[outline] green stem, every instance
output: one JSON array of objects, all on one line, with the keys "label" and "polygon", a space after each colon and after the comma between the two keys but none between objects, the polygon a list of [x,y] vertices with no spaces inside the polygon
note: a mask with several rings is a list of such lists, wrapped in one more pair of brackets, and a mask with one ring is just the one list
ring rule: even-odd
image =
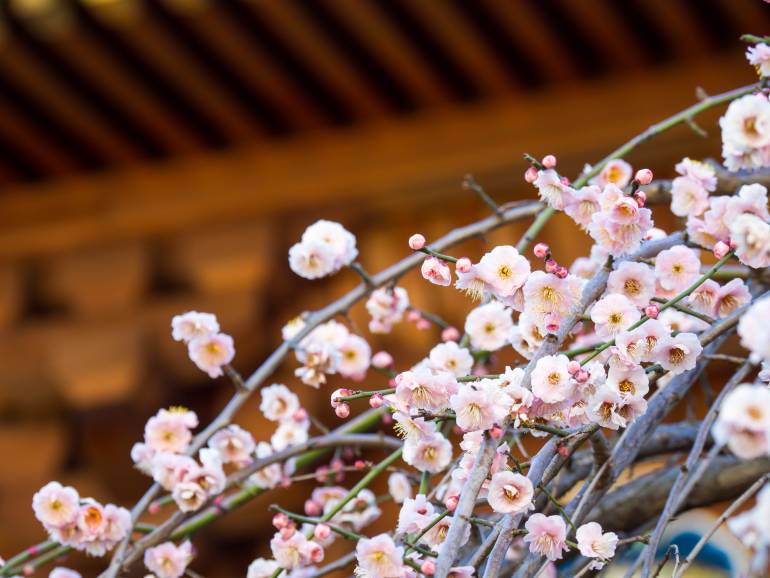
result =
[{"label": "green stem", "polygon": [[577,528],[569,516],[561,505],[551,493],[547,489],[544,484],[539,484],[538,487],[546,496],[549,500],[559,512],[561,515],[568,523],[574,532],[576,532]]},{"label": "green stem", "polygon": [[358,391],[347,396],[342,396],[334,399],[340,402],[345,402],[364,398],[368,398],[373,396],[377,394],[383,395],[387,395],[395,393],[395,388],[387,388],[387,389],[367,391]]},{"label": "green stem", "polygon": [[[709,324],[713,324],[716,320],[705,314],[696,311],[688,307],[677,304],[673,307],[679,311],[686,314],[701,320]],[[666,300],[662,298],[655,297],[651,300],[656,303],[665,304]]]},{"label": "green stem", "polygon": [[426,246],[419,250],[419,251],[447,262],[456,263],[458,258],[449,255],[443,254],[433,250]]}]

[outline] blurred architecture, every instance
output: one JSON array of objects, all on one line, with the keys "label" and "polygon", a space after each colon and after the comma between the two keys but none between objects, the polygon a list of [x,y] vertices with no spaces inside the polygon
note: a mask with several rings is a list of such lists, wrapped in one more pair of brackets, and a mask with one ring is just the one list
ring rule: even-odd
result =
[{"label": "blurred architecture", "polygon": [[[338,220],[357,235],[363,265],[374,272],[405,255],[407,236],[418,229],[430,237],[485,213],[486,207],[459,185],[469,172],[501,203],[533,195],[522,179],[522,152],[555,154],[572,175],[640,130],[692,102],[698,86],[711,93],[754,81],[738,38],[741,32],[764,33],[770,23],[770,7],[758,0],[9,0],[0,4],[0,453],[11,467],[0,468],[0,520],[0,552],[6,555],[43,537],[28,506],[32,492],[52,477],[71,483],[102,500],[134,501],[148,481],[131,469],[128,453],[148,416],[160,405],[188,404],[206,418],[227,399],[229,383],[211,382],[188,361],[183,348],[169,339],[170,316],[192,308],[216,312],[237,343],[236,368],[247,374],[278,342],[282,323],[300,312],[323,304],[358,282],[351,272],[313,285],[290,274],[285,255],[306,225],[321,217]],[[633,154],[629,161],[670,175],[682,149],[705,156],[719,153],[714,113],[699,121],[711,136],[704,139],[683,126]],[[211,529],[199,548],[231,547],[233,576],[256,554],[267,501]],[[467,305],[450,291],[439,292],[407,278],[413,303],[460,323]],[[428,338],[407,326],[388,339],[372,339],[375,347],[399,348],[398,341],[413,340],[416,357]],[[577,233],[551,243],[566,262],[581,249]],[[254,405],[239,421],[261,437],[270,433]],[[327,406],[328,392],[302,391],[308,405]],[[516,238],[510,229],[494,234],[497,241]],[[288,367],[281,378],[300,389]],[[367,320],[356,311],[351,321],[364,328]],[[482,251],[481,241],[466,245],[469,253]]]}]

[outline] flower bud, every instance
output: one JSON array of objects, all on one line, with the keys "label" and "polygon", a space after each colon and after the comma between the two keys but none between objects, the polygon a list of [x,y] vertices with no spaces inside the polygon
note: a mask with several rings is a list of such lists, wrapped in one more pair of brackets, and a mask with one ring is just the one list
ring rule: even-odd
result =
[{"label": "flower bud", "polygon": [[284,527],[280,529],[280,535],[284,541],[289,540],[293,536],[296,531],[296,526],[291,522]]},{"label": "flower bud", "polygon": [[645,203],[646,203],[647,197],[646,193],[643,191],[637,191],[634,196],[636,202],[639,208],[644,207]]},{"label": "flower bud", "polygon": [[388,352],[384,351],[380,351],[375,353],[371,361],[372,365],[376,368],[383,369],[389,367],[393,364],[393,358]]},{"label": "flower bud", "polygon": [[426,240],[422,234],[417,233],[410,236],[408,242],[409,246],[412,250],[417,251],[421,250],[425,246]]},{"label": "flower bud", "polygon": [[569,272],[567,268],[564,266],[559,266],[555,273],[560,279],[564,279],[568,276]]},{"label": "flower bud", "polygon": [[350,414],[350,406],[346,403],[342,403],[335,408],[335,413],[339,418],[343,419],[347,418]]},{"label": "flower bud", "polygon": [[545,263],[545,268],[546,272],[550,273],[554,273],[558,270],[559,266],[557,262],[553,259],[548,259]]},{"label": "flower bud", "polygon": [[547,169],[551,169],[555,167],[557,163],[557,158],[553,155],[546,155],[542,160],[542,165]]},{"label": "flower bud", "polygon": [[305,421],[308,417],[308,415],[307,410],[303,408],[299,408],[297,411],[296,410],[292,416],[292,418],[297,422],[301,422]]},{"label": "flower bud", "polygon": [[338,401],[338,398],[349,396],[351,393],[348,389],[344,388],[339,388],[332,393],[330,399],[331,407],[335,409],[341,405],[342,405],[346,402]]},{"label": "flower bud", "polygon": [[322,514],[323,509],[322,505],[311,499],[307,499],[304,504],[304,509],[305,513],[309,516],[318,516]]},{"label": "flower bud", "polygon": [[489,434],[491,438],[496,440],[501,438],[503,434],[503,430],[499,425],[495,424],[489,431]]},{"label": "flower bud", "polygon": [[525,181],[530,184],[534,183],[538,176],[538,172],[536,168],[531,165],[525,172],[524,177]]},{"label": "flower bud", "polygon": [[148,511],[151,515],[155,515],[159,513],[161,509],[161,505],[158,502],[154,501],[148,506]]},{"label": "flower bud", "polygon": [[646,185],[650,184],[653,178],[653,172],[649,169],[641,169],[637,171],[635,176],[635,180],[639,182],[640,185]]},{"label": "flower bud", "polygon": [[429,560],[424,561],[420,568],[421,573],[427,576],[430,576],[434,574],[436,570],[436,565],[434,561],[429,559]]},{"label": "flower bud", "polygon": [[285,528],[290,522],[290,520],[286,514],[282,513],[278,513],[273,516],[272,523],[275,528],[279,530]]},{"label": "flower bud", "polygon": [[366,466],[366,462],[365,464],[364,460],[359,459],[354,462],[354,467],[359,470],[364,469]]},{"label": "flower bud", "polygon": [[447,497],[444,503],[445,507],[450,511],[454,511],[459,503],[459,496],[455,495]]},{"label": "flower bud", "polygon": [[569,373],[573,375],[582,368],[579,362],[575,360],[571,360],[568,364],[567,368]]},{"label": "flower bud", "polygon": [[416,322],[416,327],[418,330],[422,330],[422,331],[430,329],[431,325],[430,321],[426,319],[422,318]]},{"label": "flower bud", "polygon": [[407,320],[410,322],[415,323],[419,321],[422,317],[419,311],[412,309],[407,313]]},{"label": "flower bud", "polygon": [[730,246],[723,241],[718,241],[713,248],[713,252],[714,256],[718,259],[722,259],[730,250]]},{"label": "flower bud", "polygon": [[581,369],[575,373],[574,377],[578,383],[585,383],[589,380],[590,375],[587,370]]},{"label": "flower bud", "polygon": [[458,259],[455,265],[457,272],[462,273],[467,273],[472,268],[472,263],[470,259],[466,257],[461,257],[463,258]]},{"label": "flower bud", "polygon": [[533,251],[535,256],[542,259],[546,257],[550,251],[550,249],[548,245],[544,243],[537,243],[534,247]]},{"label": "flower bud", "polygon": [[460,334],[458,329],[451,326],[446,328],[442,331],[441,336],[442,341],[446,342],[453,341],[458,341],[460,338]]},{"label": "flower bud", "polygon": [[651,319],[656,319],[658,316],[660,311],[658,306],[655,304],[650,304],[644,308],[644,312],[647,317]]},{"label": "flower bud", "polygon": [[381,407],[384,403],[384,398],[380,393],[372,395],[369,400],[369,404],[372,408],[376,409]]},{"label": "flower bud", "polygon": [[322,523],[315,526],[314,531],[314,537],[319,540],[322,541],[328,538],[331,532],[330,527],[326,524]]}]

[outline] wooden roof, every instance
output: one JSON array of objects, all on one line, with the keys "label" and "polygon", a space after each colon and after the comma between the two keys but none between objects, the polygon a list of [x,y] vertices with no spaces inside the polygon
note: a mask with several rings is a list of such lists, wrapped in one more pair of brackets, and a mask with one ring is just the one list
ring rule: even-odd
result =
[{"label": "wooden roof", "polygon": [[132,165],[247,144],[259,146],[325,128],[359,124],[476,102],[514,98],[538,89],[558,89],[566,82],[622,73],[646,66],[707,58],[728,47],[735,51],[739,32],[760,31],[770,22],[770,9],[756,0],[475,0],[4,0],[0,7],[0,184],[43,180],[71,174]]}]

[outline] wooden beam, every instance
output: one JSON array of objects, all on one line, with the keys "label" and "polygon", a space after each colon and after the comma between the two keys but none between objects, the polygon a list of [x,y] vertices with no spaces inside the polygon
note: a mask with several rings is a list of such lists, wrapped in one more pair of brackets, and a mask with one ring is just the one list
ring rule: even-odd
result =
[{"label": "wooden beam", "polygon": [[177,14],[192,28],[208,49],[219,54],[225,61],[232,62],[241,77],[257,92],[265,94],[273,106],[283,111],[289,120],[301,129],[317,128],[324,123],[323,117],[311,99],[305,97],[300,91],[286,76],[271,56],[258,45],[249,41],[216,2],[195,1],[192,8],[179,0],[163,0]]},{"label": "wooden beam", "polygon": [[435,75],[433,70],[410,44],[402,32],[388,20],[386,15],[372,2],[357,0],[325,0],[324,5],[336,14],[358,38],[363,43],[369,46],[406,85],[415,96],[417,101],[424,105],[435,105],[452,99]]},{"label": "wooden beam", "polygon": [[502,94],[513,90],[512,82],[505,70],[505,66],[485,42],[465,20],[450,2],[418,1],[405,2],[407,9],[413,12],[422,22],[428,33],[433,35],[463,68],[470,78],[474,78],[486,94]]},{"label": "wooden beam", "polygon": [[112,13],[103,13],[96,2],[91,2],[87,5],[101,21],[110,26],[115,33],[123,37],[148,65],[159,70],[184,92],[185,96],[195,103],[200,110],[205,111],[232,141],[249,141],[262,134],[263,130],[241,106],[238,102],[223,90],[218,83],[158,22],[148,11],[144,10],[130,18],[115,18]]},{"label": "wooden beam", "polygon": [[357,115],[363,117],[382,116],[387,110],[387,105],[382,99],[360,76],[352,67],[345,55],[322,32],[292,0],[252,0],[249,4],[279,33],[284,41],[289,45],[321,76],[325,78],[332,91],[338,94]]},{"label": "wooden beam", "polygon": [[[105,174],[6,188],[0,220],[0,260],[30,257],[111,241],[143,238],[220,223],[257,218],[324,204],[354,202],[408,202],[409,196],[459,194],[463,173],[472,172],[503,201],[534,195],[519,177],[524,168],[521,152],[557,154],[568,175],[650,125],[692,103],[697,84],[713,93],[753,81],[753,71],[742,63],[739,55],[647,71],[585,85],[564,85],[555,90],[495,103],[412,116],[380,124],[331,131],[258,149],[250,148]],[[686,127],[656,141],[655,154],[686,142],[685,154],[719,155],[718,131],[712,130],[716,112],[703,124],[711,129],[711,140],[696,139]]]}]

